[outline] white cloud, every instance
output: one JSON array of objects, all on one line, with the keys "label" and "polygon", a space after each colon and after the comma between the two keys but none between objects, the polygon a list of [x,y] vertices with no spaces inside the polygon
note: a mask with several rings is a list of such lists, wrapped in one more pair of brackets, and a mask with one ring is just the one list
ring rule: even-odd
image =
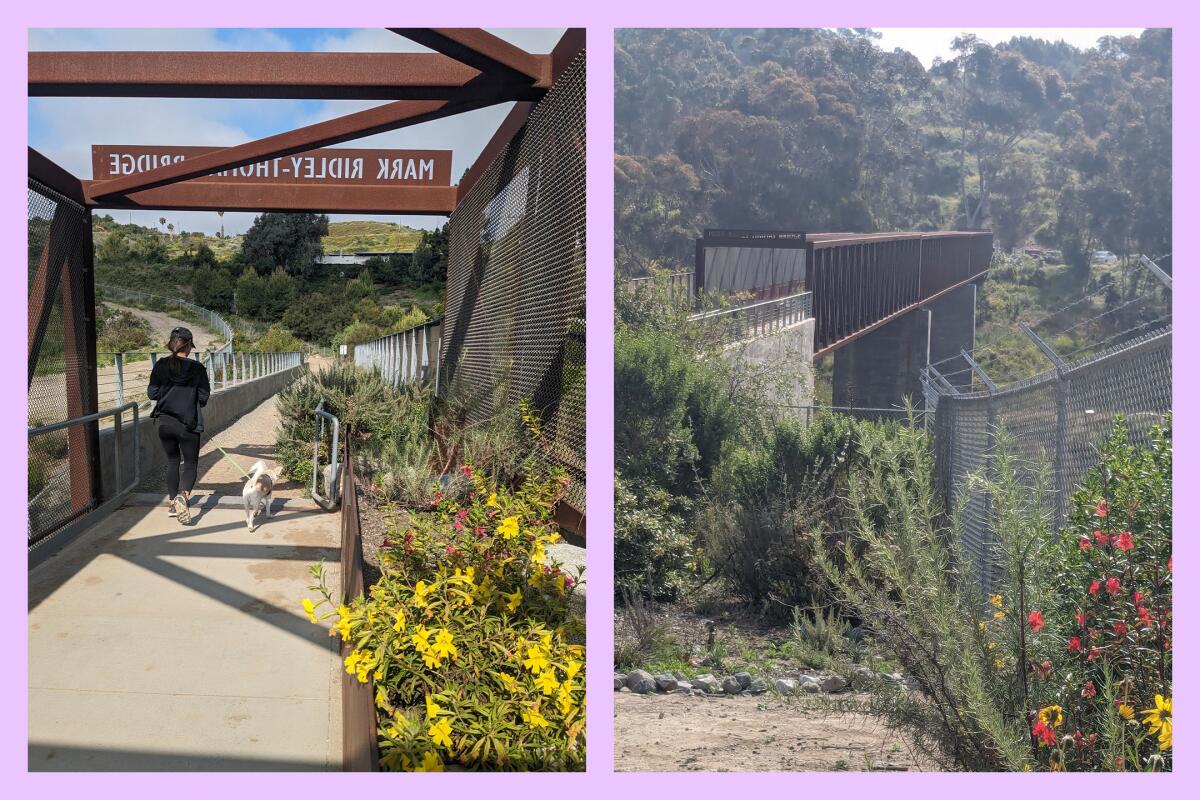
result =
[{"label": "white cloud", "polygon": [[953,39],[964,33],[973,33],[983,40],[994,45],[1008,40],[1015,36],[1032,36],[1051,41],[1063,40],[1081,49],[1093,48],[1102,36],[1140,35],[1141,28],[1065,28],[1053,29],[1031,28],[985,28],[969,29],[947,28],[878,28],[882,36],[877,42],[879,46],[888,51],[897,48],[913,53],[927,69],[936,56],[946,60],[954,56],[951,46]]}]

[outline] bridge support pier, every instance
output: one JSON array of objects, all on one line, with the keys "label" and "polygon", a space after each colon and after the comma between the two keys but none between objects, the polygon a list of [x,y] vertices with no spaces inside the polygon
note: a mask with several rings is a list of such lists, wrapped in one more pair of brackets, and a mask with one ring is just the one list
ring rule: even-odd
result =
[{"label": "bridge support pier", "polygon": [[772,402],[782,406],[795,406],[806,407],[812,405],[814,384],[813,359],[815,320],[811,318],[765,335],[731,345],[725,350],[725,355],[732,363],[759,366],[768,366],[777,373],[779,380],[770,387]]},{"label": "bridge support pier", "polygon": [[949,380],[958,387],[968,390],[971,384],[971,372],[957,372],[967,367],[961,357],[944,362],[964,349],[973,350],[975,335],[976,284],[968,284],[913,311],[845,345],[834,353],[833,388],[833,405],[886,409],[900,407],[906,397],[911,398],[916,408],[922,408],[921,370],[930,363],[945,361],[937,368],[944,374],[951,374]]}]

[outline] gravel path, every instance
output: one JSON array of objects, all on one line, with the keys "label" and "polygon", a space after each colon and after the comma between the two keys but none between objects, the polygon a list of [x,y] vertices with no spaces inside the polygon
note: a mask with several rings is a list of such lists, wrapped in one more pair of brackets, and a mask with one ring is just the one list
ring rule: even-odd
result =
[{"label": "gravel path", "polygon": [[638,695],[623,691],[614,695],[616,771],[787,771],[878,770],[911,771],[935,768],[913,754],[901,736],[884,728],[878,721],[865,715],[824,710],[801,698],[782,698],[775,695],[699,698],[680,695]]}]

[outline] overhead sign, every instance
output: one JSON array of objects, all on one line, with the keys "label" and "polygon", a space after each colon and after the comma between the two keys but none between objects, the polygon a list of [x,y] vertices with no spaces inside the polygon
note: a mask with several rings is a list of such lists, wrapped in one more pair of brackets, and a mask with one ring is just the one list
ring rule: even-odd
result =
[{"label": "overhead sign", "polygon": [[[450,186],[451,150],[415,150],[324,148],[271,159],[198,178],[192,181],[245,183],[395,186]],[[221,149],[212,147],[121,145],[93,145],[93,180],[102,180],[140,173]]]}]

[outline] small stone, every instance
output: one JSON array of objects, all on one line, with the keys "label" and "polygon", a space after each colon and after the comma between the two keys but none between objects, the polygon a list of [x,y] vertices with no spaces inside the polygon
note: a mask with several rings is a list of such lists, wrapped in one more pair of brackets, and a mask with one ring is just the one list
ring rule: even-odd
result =
[{"label": "small stone", "polygon": [[677,691],[683,693],[691,693],[692,689],[692,686],[690,682],[681,680],[677,682]]},{"label": "small stone", "polygon": [[638,669],[632,671],[627,675],[626,682],[626,686],[633,692],[641,694],[654,693],[657,689],[657,684],[655,678],[649,673],[644,670]]},{"label": "small stone", "polygon": [[720,685],[724,693],[733,695],[740,694],[743,690],[742,684],[736,677],[731,675],[723,678]]},{"label": "small stone", "polygon": [[810,680],[801,683],[800,687],[802,692],[809,693],[818,693],[821,691],[820,684],[814,680]]},{"label": "small stone", "polygon": [[868,668],[863,666],[860,666],[855,668],[852,674],[851,679],[856,687],[868,687],[878,679],[878,676]]},{"label": "small stone", "polygon": [[739,683],[742,689],[748,688],[752,680],[752,676],[747,672],[738,672],[733,676]]},{"label": "small stone", "polygon": [[848,685],[846,680],[840,676],[836,675],[829,675],[820,681],[819,687],[822,692],[831,693],[839,692],[845,689]]},{"label": "small stone", "polygon": [[795,679],[787,678],[780,678],[775,680],[774,685],[777,692],[783,695],[788,696],[796,694],[800,685]]},{"label": "small stone", "polygon": [[614,690],[617,691],[625,687],[627,678],[624,674],[616,673],[614,675]]},{"label": "small stone", "polygon": [[882,678],[886,683],[894,685],[902,684],[903,680],[903,676],[899,673],[883,673]]},{"label": "small stone", "polygon": [[676,689],[678,685],[678,681],[671,673],[662,673],[654,676],[654,680],[658,691],[663,692],[670,692]]},{"label": "small stone", "polygon": [[755,677],[751,680],[749,684],[745,689],[745,692],[749,694],[760,694],[765,693],[768,689],[767,684],[760,678]]},{"label": "small stone", "polygon": [[706,693],[714,693],[720,691],[720,685],[714,676],[710,674],[706,674],[697,677],[692,681],[692,685],[695,690]]}]

